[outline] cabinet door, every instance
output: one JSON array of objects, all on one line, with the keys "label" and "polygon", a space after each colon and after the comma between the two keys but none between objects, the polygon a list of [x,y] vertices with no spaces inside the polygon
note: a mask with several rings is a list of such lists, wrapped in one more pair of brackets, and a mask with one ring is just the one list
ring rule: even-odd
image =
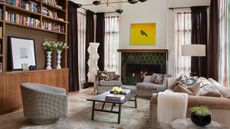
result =
[{"label": "cabinet door", "polygon": [[6,103],[9,111],[12,111],[17,109],[21,107],[22,105],[22,99],[21,95],[20,84],[26,81],[26,75],[23,73],[14,73],[10,74],[7,74],[7,89],[6,93],[7,93],[6,99]]},{"label": "cabinet door", "polygon": [[1,106],[0,110],[0,114],[4,113],[6,110],[6,87],[7,89],[6,82],[6,75],[2,74],[0,74],[0,108]]}]

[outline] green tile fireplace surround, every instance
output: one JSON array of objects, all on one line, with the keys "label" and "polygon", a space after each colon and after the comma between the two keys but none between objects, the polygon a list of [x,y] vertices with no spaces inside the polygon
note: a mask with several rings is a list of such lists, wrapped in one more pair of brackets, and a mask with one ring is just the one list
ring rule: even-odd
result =
[{"label": "green tile fireplace surround", "polygon": [[[144,73],[147,75],[154,73],[160,73],[165,74],[167,70],[167,66],[168,50],[164,49],[150,50],[151,49],[141,49],[143,50],[138,49],[134,50],[135,49],[120,49],[119,52],[121,52],[121,79],[123,84],[128,85],[136,85],[137,82],[142,82],[143,80]],[[130,67],[134,67],[133,68],[130,72]],[[135,71],[136,68],[137,71]],[[142,68],[143,66],[143,70]]]}]

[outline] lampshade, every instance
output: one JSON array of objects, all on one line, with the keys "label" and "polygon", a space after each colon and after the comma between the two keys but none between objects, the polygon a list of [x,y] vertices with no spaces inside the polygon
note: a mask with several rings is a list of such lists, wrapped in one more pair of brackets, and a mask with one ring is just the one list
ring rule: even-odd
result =
[{"label": "lampshade", "polygon": [[190,45],[182,45],[182,56],[189,56],[198,57],[202,57],[206,56],[206,46],[205,45],[197,44],[194,44]]}]

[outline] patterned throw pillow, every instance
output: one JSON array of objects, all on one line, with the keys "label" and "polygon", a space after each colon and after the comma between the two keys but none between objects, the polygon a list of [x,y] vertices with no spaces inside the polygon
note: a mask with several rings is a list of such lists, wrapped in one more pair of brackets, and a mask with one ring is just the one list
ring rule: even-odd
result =
[{"label": "patterned throw pillow", "polygon": [[97,75],[99,79],[99,81],[104,80],[105,81],[109,80],[109,77],[106,71],[98,71],[98,74]]},{"label": "patterned throw pillow", "polygon": [[157,84],[163,84],[164,76],[163,74],[155,74],[155,79],[151,81],[152,83]]},{"label": "patterned throw pillow", "polygon": [[199,95],[200,87],[200,83],[195,84],[194,86],[190,86],[188,87],[182,84],[178,83],[174,88],[174,90],[173,88],[174,92],[187,93],[189,95],[198,96]]},{"label": "patterned throw pillow", "polygon": [[185,75],[181,75],[176,81],[178,82],[176,83],[183,84],[183,86],[186,86],[184,87],[189,86],[194,86],[192,85],[196,84],[197,80],[197,78],[193,77],[188,77]]}]

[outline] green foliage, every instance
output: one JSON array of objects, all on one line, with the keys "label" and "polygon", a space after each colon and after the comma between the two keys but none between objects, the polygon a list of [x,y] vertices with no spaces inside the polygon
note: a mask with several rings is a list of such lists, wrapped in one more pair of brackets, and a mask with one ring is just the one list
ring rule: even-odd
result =
[{"label": "green foliage", "polygon": [[210,115],[210,114],[209,110],[207,106],[196,106],[191,108],[191,112],[193,112],[197,114],[198,115],[205,116]]},{"label": "green foliage", "polygon": [[113,87],[111,91],[116,92],[121,92],[122,90],[122,88],[120,87]]}]

